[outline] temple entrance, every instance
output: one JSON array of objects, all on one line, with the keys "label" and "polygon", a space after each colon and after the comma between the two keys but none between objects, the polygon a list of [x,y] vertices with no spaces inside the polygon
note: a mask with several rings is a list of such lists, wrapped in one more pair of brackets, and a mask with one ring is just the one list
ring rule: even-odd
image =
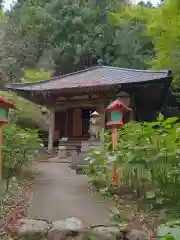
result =
[{"label": "temple entrance", "polygon": [[55,113],[55,131],[59,131],[59,137],[79,138],[88,138],[89,136],[89,125],[90,117],[91,113],[95,111],[97,109],[93,108],[70,108],[64,111],[59,111]]},{"label": "temple entrance", "polygon": [[89,125],[90,117],[91,113],[95,111],[97,109],[93,108],[82,108],[81,110],[82,126],[82,136],[85,137],[89,137]]},{"label": "temple entrance", "polygon": [[66,130],[65,132],[66,126],[66,111],[59,111],[55,113],[55,131],[59,131],[59,137],[65,137],[66,135]]}]

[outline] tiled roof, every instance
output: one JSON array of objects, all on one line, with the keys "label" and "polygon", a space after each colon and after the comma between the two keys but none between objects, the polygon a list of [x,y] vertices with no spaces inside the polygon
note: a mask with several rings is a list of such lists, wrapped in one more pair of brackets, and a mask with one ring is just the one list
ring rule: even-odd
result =
[{"label": "tiled roof", "polygon": [[162,71],[144,70],[127,69],[123,68],[104,66],[95,67],[76,72],[69,74],[53,78],[51,80],[35,82],[36,83],[13,84],[9,86],[6,86],[6,88],[14,90],[38,91],[45,90],[50,90],[67,89],[72,88],[89,87],[100,86],[117,85],[126,84],[139,83],[153,81],[162,80],[169,77],[170,71],[166,70]]}]

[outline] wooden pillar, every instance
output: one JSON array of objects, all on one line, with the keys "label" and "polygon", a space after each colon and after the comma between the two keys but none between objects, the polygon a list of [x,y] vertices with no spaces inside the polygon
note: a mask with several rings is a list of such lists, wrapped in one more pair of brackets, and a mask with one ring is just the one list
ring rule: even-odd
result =
[{"label": "wooden pillar", "polygon": [[53,138],[54,134],[55,120],[55,112],[54,108],[52,109],[51,110],[50,114],[49,129],[48,144],[48,153],[51,153],[53,149]]},{"label": "wooden pillar", "polygon": [[130,98],[130,107],[132,110],[131,109],[130,114],[129,121],[133,121],[134,119],[134,106],[135,108],[134,103],[134,95],[132,94]]},{"label": "wooden pillar", "polygon": [[68,109],[65,110],[66,114],[66,118],[64,119],[66,119],[65,126],[65,137],[68,137]]},{"label": "wooden pillar", "polygon": [[101,120],[101,124],[100,124],[101,126],[100,139],[103,143],[104,142],[104,138],[105,122],[105,107],[104,102],[105,100],[104,95],[105,94],[101,93],[100,100],[100,105],[98,111],[98,112],[100,115]]}]

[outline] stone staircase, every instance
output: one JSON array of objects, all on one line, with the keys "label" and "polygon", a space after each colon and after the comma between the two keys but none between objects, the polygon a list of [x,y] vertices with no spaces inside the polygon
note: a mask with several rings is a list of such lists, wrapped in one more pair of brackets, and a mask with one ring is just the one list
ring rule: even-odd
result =
[{"label": "stone staircase", "polygon": [[66,142],[66,140],[60,139],[59,144],[59,146],[66,146],[67,154],[67,156],[72,156],[73,152],[76,151],[77,151],[77,147],[79,147],[80,148],[82,144],[82,141],[87,141],[87,138],[72,138],[68,139]]}]

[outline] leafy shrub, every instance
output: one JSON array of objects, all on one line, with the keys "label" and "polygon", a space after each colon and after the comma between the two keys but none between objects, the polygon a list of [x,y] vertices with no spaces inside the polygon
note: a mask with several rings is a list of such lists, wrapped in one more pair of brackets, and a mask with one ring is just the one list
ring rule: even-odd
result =
[{"label": "leafy shrub", "polygon": [[15,93],[3,91],[4,92],[0,92],[0,95],[4,97],[6,97],[14,101],[17,107],[18,108],[14,111],[15,110],[10,111],[9,117],[9,121],[16,124],[21,127],[24,128],[40,129],[48,133],[48,115],[42,114],[41,107],[35,104],[16,95]]},{"label": "leafy shrub", "polygon": [[[12,100],[16,103],[17,109],[16,111],[11,111],[10,114],[10,118],[11,122],[15,123],[19,126],[23,128],[27,128],[38,129],[42,130],[48,133],[48,114],[44,114],[43,115],[41,107],[36,104],[31,102],[16,95],[15,93],[7,91],[2,91],[1,90],[0,95],[4,97],[7,97]],[[21,80],[22,83],[27,82],[34,82],[42,80],[48,80],[51,78],[51,74],[53,74],[49,71],[47,72],[42,69],[22,69],[23,71],[23,77]],[[48,111],[45,107],[46,112],[48,113]]]},{"label": "leafy shrub", "polygon": [[172,213],[172,209],[178,215],[180,215],[180,163],[179,159],[180,149],[180,126],[177,122],[177,118],[171,118],[164,120],[161,115],[156,122],[148,123],[144,123],[130,122],[119,129],[118,147],[115,151],[111,151],[111,138],[109,130],[105,135],[105,140],[104,149],[106,149],[106,154],[103,156],[101,151],[94,150],[89,153],[90,164],[89,169],[93,169],[93,171],[88,171],[89,176],[97,181],[102,182],[102,176],[105,180],[103,183],[103,188],[106,188],[112,185],[112,167],[115,163],[117,170],[118,177],[120,184],[119,189],[125,188],[131,191],[132,194],[141,202],[147,203],[151,208],[165,208],[167,211]]},{"label": "leafy shrub", "polygon": [[43,69],[22,69],[23,73],[23,78],[21,78],[21,82],[23,83],[30,82],[35,82],[43,80],[49,80],[51,78],[52,72],[48,71],[44,71]]},{"label": "leafy shrub", "polygon": [[174,221],[172,221],[165,223],[167,224],[162,224],[158,227],[157,232],[157,238],[160,240],[179,240],[180,238],[180,221],[178,220]]},{"label": "leafy shrub", "polygon": [[7,185],[8,183],[10,178],[12,178],[16,174],[21,172],[22,168],[32,161],[36,156],[37,152],[40,148],[40,141],[39,139],[36,131],[29,129],[22,129],[16,125],[14,124],[9,123],[3,127],[3,144],[2,148],[3,160],[3,177],[8,180],[7,181]]}]

